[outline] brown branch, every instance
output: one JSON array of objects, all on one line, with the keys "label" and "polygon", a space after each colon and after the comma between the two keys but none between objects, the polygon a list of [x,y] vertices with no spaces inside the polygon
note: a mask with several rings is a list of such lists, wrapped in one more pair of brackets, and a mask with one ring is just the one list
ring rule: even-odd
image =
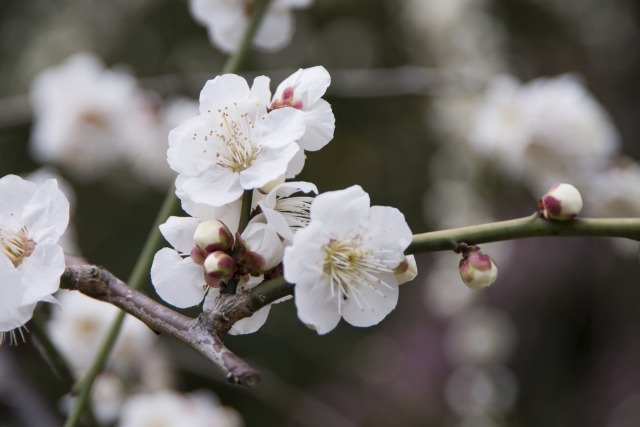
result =
[{"label": "brown branch", "polygon": [[247,294],[222,295],[212,310],[203,313],[195,319],[180,314],[128,286],[108,271],[99,267],[90,265],[73,265],[67,267],[61,279],[61,288],[79,291],[93,298],[115,305],[127,313],[139,319],[155,332],[168,335],[192,347],[224,373],[228,382],[251,387],[259,383],[262,375],[233,353],[224,345],[222,338],[237,320],[252,315],[256,310]]}]

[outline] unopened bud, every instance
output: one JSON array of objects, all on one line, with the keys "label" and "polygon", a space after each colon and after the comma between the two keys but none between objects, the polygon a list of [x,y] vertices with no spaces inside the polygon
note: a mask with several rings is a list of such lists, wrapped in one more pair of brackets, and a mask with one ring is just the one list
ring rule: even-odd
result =
[{"label": "unopened bud", "polygon": [[221,251],[215,251],[207,256],[204,262],[204,267],[207,278],[216,281],[227,281],[233,276],[235,263],[231,256]]},{"label": "unopened bud", "polygon": [[217,251],[226,251],[232,248],[234,243],[234,239],[232,234],[225,224],[218,220],[208,220],[200,223],[195,230],[194,237],[196,244],[200,249],[206,253],[211,253]]},{"label": "unopened bud", "polygon": [[579,191],[573,185],[564,183],[558,183],[551,186],[545,195],[540,198],[538,204],[542,216],[547,219],[565,221],[572,219],[581,211],[583,204],[582,198]]},{"label": "unopened bud", "polygon": [[404,259],[394,271],[394,274],[398,282],[398,286],[412,280],[416,277],[418,272],[417,267],[416,261],[414,255],[407,255]]},{"label": "unopened bud", "polygon": [[490,285],[497,279],[498,269],[491,257],[481,252],[479,247],[475,246],[469,246],[463,253],[463,258],[459,264],[459,270],[462,279],[467,286],[473,289],[480,289]]}]

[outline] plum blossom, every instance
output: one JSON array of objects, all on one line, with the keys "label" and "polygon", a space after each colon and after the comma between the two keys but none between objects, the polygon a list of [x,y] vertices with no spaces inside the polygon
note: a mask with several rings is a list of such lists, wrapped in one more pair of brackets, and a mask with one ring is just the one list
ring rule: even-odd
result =
[{"label": "plum blossom", "polygon": [[31,150],[35,159],[41,162],[59,164],[82,178],[95,178],[116,165],[120,158],[123,140],[126,136],[126,126],[138,101],[139,94],[135,78],[123,72],[107,70],[102,62],[92,54],[83,51],[70,57],[60,65],[46,70],[39,74],[33,82],[30,95],[35,121],[31,139]]},{"label": "plum blossom", "polygon": [[244,424],[238,413],[230,407],[222,406],[215,396],[208,392],[195,392],[188,394],[182,394],[168,389],[151,394],[140,394],[129,398],[123,407],[118,427],[154,427],[158,426],[175,427],[240,427]]},{"label": "plum blossom", "polygon": [[[212,43],[223,51],[228,52],[234,51],[237,47],[245,30],[249,24],[251,15],[256,5],[257,0],[191,0],[189,4],[190,11],[195,20],[207,27],[209,37]],[[291,9],[302,9],[310,6],[313,0],[273,0],[270,5],[258,29],[253,41],[254,45],[258,48],[265,51],[275,51],[283,48],[289,44],[294,30],[295,23]]]},{"label": "plum blossom", "polygon": [[354,326],[370,326],[378,323],[396,307],[398,296],[398,280],[394,272],[405,259],[404,251],[412,240],[412,234],[401,212],[394,208],[382,206],[370,206],[369,196],[357,185],[343,190],[324,193],[316,197],[311,207],[310,224],[305,228],[298,230],[293,239],[293,244],[285,249],[284,261],[284,276],[287,281],[295,284],[295,302],[299,318],[322,335],[335,328],[341,317]]},{"label": "plum blossom", "polygon": [[304,151],[317,151],[324,147],[333,138],[335,127],[335,119],[330,104],[322,98],[330,84],[331,80],[330,75],[324,67],[316,66],[305,69],[300,69],[280,83],[272,97],[268,85],[270,80],[264,79],[255,82],[259,85],[254,89],[262,99],[269,99],[270,110],[276,110],[281,108],[290,107],[303,111],[306,125],[305,133],[297,142],[301,149],[291,162],[287,171],[287,178],[291,178],[297,175],[303,168],[305,159]]},{"label": "plum blossom", "polygon": [[[219,207],[233,202],[240,198],[244,190],[258,188],[283,175],[291,159],[295,156],[299,149],[295,142],[301,138],[305,131],[304,113],[292,108],[277,109],[267,114],[267,106],[255,94],[242,77],[228,73],[207,82],[200,95],[200,114],[186,121],[170,132],[167,156],[171,168],[181,175],[180,188],[195,203]],[[257,82],[267,77],[257,77]]]},{"label": "plum blossom", "polygon": [[484,100],[480,105],[470,133],[470,145],[481,154],[497,160],[510,173],[533,183],[542,190],[552,183],[570,180],[580,181],[605,168],[620,146],[619,135],[608,114],[575,75],[564,75],[553,78],[540,78],[523,85],[511,76],[498,76],[489,85]]},{"label": "plum blossom", "polygon": [[[170,304],[179,308],[191,307],[200,304],[207,295],[204,310],[213,307],[215,300],[220,294],[220,278],[207,270],[209,257],[217,257],[221,251],[217,250],[209,254],[200,255],[204,248],[198,247],[196,235],[199,225],[210,220],[187,217],[170,217],[160,228],[163,235],[174,249],[164,248],[156,253],[151,269],[151,277],[155,290],[162,299]],[[248,226],[240,236],[240,241],[250,256],[245,257],[251,260],[259,259],[266,263],[258,266],[265,270],[281,262],[283,250],[282,244],[274,230],[265,230],[266,224],[259,226],[259,230]],[[260,328],[266,319],[271,305],[267,305],[249,317],[236,322],[230,331],[231,334],[251,333]],[[238,292],[249,289],[262,281],[261,276],[251,277],[247,274],[242,277],[238,285]],[[257,267],[252,264],[249,269],[255,273]]]},{"label": "plum blossom", "polygon": [[0,258],[0,275],[2,282],[0,289],[0,344],[3,340],[5,333],[9,332],[12,340],[16,339],[16,329],[21,327],[31,318],[38,301],[56,302],[52,295],[59,287],[60,278],[65,268],[65,260],[63,250],[58,241],[64,232],[69,222],[69,203],[64,195],[59,189],[55,180],[48,180],[39,186],[14,175],[8,175],[0,179]]}]

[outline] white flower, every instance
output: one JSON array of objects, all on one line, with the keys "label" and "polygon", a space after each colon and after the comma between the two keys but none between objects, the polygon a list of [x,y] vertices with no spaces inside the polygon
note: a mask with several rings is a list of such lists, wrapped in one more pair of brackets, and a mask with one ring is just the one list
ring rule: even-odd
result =
[{"label": "white flower", "polygon": [[259,271],[264,272],[273,268],[281,262],[284,252],[284,246],[276,230],[269,224],[257,221],[251,221],[242,233],[241,238],[242,245],[246,250],[247,261],[253,266],[259,269]]},{"label": "white flower", "polygon": [[[285,244],[290,244],[296,231],[307,226],[310,220],[309,215],[310,207],[313,201],[313,197],[309,196],[291,196],[297,193],[312,193],[317,194],[317,189],[314,184],[306,182],[286,182],[276,186],[257,203],[266,220],[284,240]],[[255,192],[254,193],[254,199],[257,199]]]},{"label": "white flower", "polygon": [[607,113],[586,89],[578,78],[572,75],[564,75],[555,78],[537,79],[525,85],[508,76],[498,76],[490,85],[485,96],[485,100],[480,106],[470,136],[471,145],[481,154],[497,159],[511,174],[532,181],[540,187],[556,182],[589,177],[604,167],[620,145],[619,136]]},{"label": "white flower", "polygon": [[284,264],[284,278],[295,285],[295,301],[299,318],[322,334],[329,332],[337,325],[341,317],[354,326],[368,326],[378,323],[396,306],[398,295],[398,283],[394,271],[404,259],[404,251],[411,241],[412,234],[402,214],[395,208],[380,206],[371,207],[368,195],[357,185],[344,190],[324,193],[316,197],[311,207],[311,221],[308,227],[301,229],[294,235],[293,244],[285,249]]},{"label": "white flower", "polygon": [[557,183],[552,185],[545,195],[540,198],[538,203],[542,216],[547,219],[563,221],[571,220],[581,212],[583,205],[582,196],[577,188],[570,184],[564,183]]},{"label": "white flower", "polygon": [[181,394],[168,390],[150,394],[142,394],[129,398],[123,407],[118,427],[155,427],[159,426],[168,427],[241,427],[243,423],[238,413],[230,407],[222,406],[213,394],[206,392],[197,392],[189,394]]},{"label": "white flower", "polygon": [[[82,376],[93,361],[99,348],[107,333],[112,321],[118,313],[119,309],[107,303],[93,299],[75,291],[62,291],[56,295],[63,308],[52,311],[52,316],[47,326],[51,339],[73,369]],[[113,353],[108,362],[109,367],[123,373],[132,374],[148,359],[149,350],[156,341],[156,335],[145,325],[135,318],[128,316],[125,320],[124,325],[116,343]]]},{"label": "white flower", "polygon": [[[323,66],[316,66],[305,69],[300,69],[283,81],[278,87],[272,98],[268,85],[269,79],[257,80],[253,91],[263,99],[270,99],[270,110],[276,110],[281,108],[290,107],[303,111],[307,130],[297,143],[305,151],[317,151],[324,147],[333,137],[335,126],[335,119],[330,104],[322,98],[330,84],[331,79],[329,74]],[[286,177],[291,178],[297,175],[303,169],[305,158],[304,153],[301,149],[296,155],[289,165]]]},{"label": "white flower", "polygon": [[[191,0],[189,4],[191,13],[194,19],[207,27],[211,42],[225,52],[230,52],[236,49],[249,23],[252,11],[256,6],[256,0]],[[273,0],[270,5],[258,29],[253,41],[256,47],[265,51],[274,51],[285,47],[290,42],[294,29],[294,17],[290,10],[308,7],[314,0]]]},{"label": "white flower", "polygon": [[15,339],[15,329],[21,327],[31,318],[33,311],[39,301],[56,302],[52,295],[59,287],[60,277],[66,268],[63,250],[58,241],[66,229],[69,219],[69,204],[62,192],[58,189],[56,180],[47,180],[41,187],[14,175],[8,175],[0,179],[0,258],[0,276],[2,283],[0,287],[0,344],[4,337],[4,333],[11,331],[11,338]]},{"label": "white flower", "polygon": [[129,75],[122,72],[107,70],[98,58],[88,53],[79,53],[72,56],[59,66],[43,71],[33,82],[30,95],[35,121],[31,139],[31,150],[35,159],[41,162],[50,162],[63,166],[80,177],[93,179],[116,165],[120,158],[122,146],[127,138],[127,124],[134,120],[135,109],[139,102],[139,94],[135,79]]},{"label": "white flower", "polygon": [[185,122],[170,132],[169,139],[168,161],[172,169],[182,175],[181,188],[193,202],[219,207],[239,199],[244,190],[258,188],[284,174],[290,161],[300,148],[294,143],[304,134],[305,128],[303,113],[293,108],[278,109],[267,114],[267,106],[252,94],[246,81],[241,76],[226,74],[207,82],[200,95],[200,115]]}]

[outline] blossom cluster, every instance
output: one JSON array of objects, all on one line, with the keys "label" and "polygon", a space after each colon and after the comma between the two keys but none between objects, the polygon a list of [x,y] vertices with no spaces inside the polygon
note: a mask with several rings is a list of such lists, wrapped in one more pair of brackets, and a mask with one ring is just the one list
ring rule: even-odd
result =
[{"label": "blossom cluster", "polygon": [[[163,248],[155,255],[151,271],[152,281],[157,292],[166,302],[183,309],[203,303],[204,310],[213,308],[221,292],[245,291],[268,279],[282,277],[295,285],[295,300],[300,319],[321,334],[334,329],[341,317],[353,325],[366,326],[378,323],[396,306],[399,283],[415,276],[415,260],[405,258],[404,251],[411,241],[411,233],[401,213],[394,208],[370,206],[368,195],[359,187],[316,195],[318,191],[313,183],[292,181],[303,169],[307,151],[318,151],[333,138],[334,117],[329,103],[322,98],[330,82],[330,76],[322,66],[299,70],[282,82],[272,95],[267,76],[258,76],[251,87],[242,77],[231,74],[219,76],[207,82],[200,95],[199,114],[170,131],[167,158],[172,169],[177,172],[176,192],[188,217],[171,217],[159,229],[173,248]],[[236,323],[229,333],[235,334],[255,332],[265,321],[271,306],[267,305],[253,315]],[[249,221],[240,221],[243,204],[251,203]]]},{"label": "blossom cluster", "polygon": [[34,116],[34,125],[31,137],[30,148],[34,159],[40,162],[60,166],[80,179],[88,180],[101,177],[124,164],[137,177],[161,188],[166,188],[175,178],[175,174],[166,166],[165,156],[167,135],[170,129],[197,111],[194,101],[182,98],[173,99],[162,105],[155,94],[140,88],[135,78],[124,70],[107,69],[99,58],[89,52],[80,52],[71,56],[61,64],[41,72],[32,83],[30,98]]}]

